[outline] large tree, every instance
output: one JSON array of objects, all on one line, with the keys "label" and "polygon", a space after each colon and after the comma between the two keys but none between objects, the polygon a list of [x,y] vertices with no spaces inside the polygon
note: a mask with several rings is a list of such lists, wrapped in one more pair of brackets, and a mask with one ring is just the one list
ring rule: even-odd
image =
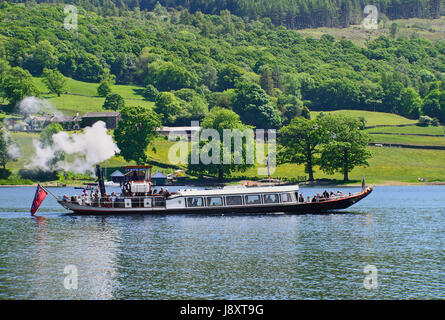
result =
[{"label": "large tree", "polygon": [[292,120],[289,125],[280,129],[278,136],[278,141],[282,147],[278,155],[280,162],[294,162],[300,164],[304,164],[305,168],[305,172],[309,174],[309,181],[314,181],[314,166],[319,164],[321,150],[321,146],[325,138],[325,131],[318,119],[308,119],[301,117],[297,117]]},{"label": "large tree", "polygon": [[37,88],[34,84],[31,74],[26,70],[19,67],[14,67],[9,69],[3,77],[1,85],[2,89],[1,91],[4,96],[4,98],[8,99],[10,107],[13,108],[15,104],[27,96],[37,95],[39,92]]},{"label": "large tree", "polygon": [[46,67],[43,71],[43,81],[47,87],[50,93],[58,94],[59,98],[61,94],[65,91],[67,82],[65,78],[62,73],[61,73],[56,69],[46,69]]},{"label": "large tree", "polygon": [[154,112],[151,109],[139,106],[126,106],[120,110],[122,120],[119,122],[118,126],[114,132],[114,136],[118,146],[121,151],[120,153],[126,161],[135,161],[139,164],[143,164],[147,163],[147,157],[146,150],[149,144],[156,136],[156,130],[162,125],[158,115]]},{"label": "large tree", "polygon": [[114,110],[116,111],[123,108],[125,105],[125,101],[119,94],[115,93],[112,93],[107,95],[104,103],[102,107],[107,110]]},{"label": "large tree", "polygon": [[328,174],[333,174],[337,172],[343,173],[344,181],[349,181],[349,174],[356,166],[369,166],[367,159],[371,157],[371,153],[367,150],[367,146],[370,141],[369,134],[361,130],[362,122],[357,118],[330,114],[319,117],[320,124],[326,131],[324,144],[320,160],[320,169]]},{"label": "large tree", "polygon": [[272,105],[268,96],[264,90],[258,85],[254,83],[243,82],[238,84],[232,107],[235,112],[240,115],[241,120],[246,124],[254,126],[259,129],[279,128],[281,124],[280,112]]},{"label": "large tree", "polygon": [[[210,139],[203,139],[203,131],[200,132],[201,139],[199,144],[192,148],[192,153],[199,154],[199,163],[194,163],[192,154],[189,155],[189,161],[188,168],[189,172],[201,175],[206,174],[217,176],[220,180],[234,171],[238,171],[243,172],[254,165],[255,155],[254,137],[252,127],[246,125],[242,123],[239,116],[232,111],[223,108],[215,107],[206,115],[201,124],[202,130],[213,129],[217,137],[212,136]],[[230,137],[226,131],[226,144],[224,144],[224,134],[225,130],[231,130],[234,135]],[[206,158],[213,159],[208,163],[203,160],[203,154]]]},{"label": "large tree", "polygon": [[179,100],[173,93],[169,92],[161,92],[156,98],[154,110],[156,113],[160,115],[161,119],[164,124],[171,124],[175,122],[178,115],[181,113],[182,109]]}]

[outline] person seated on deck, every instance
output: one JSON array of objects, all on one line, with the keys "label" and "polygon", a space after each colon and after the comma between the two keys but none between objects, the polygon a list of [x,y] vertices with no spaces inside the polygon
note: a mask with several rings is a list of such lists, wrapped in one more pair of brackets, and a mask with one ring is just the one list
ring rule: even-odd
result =
[{"label": "person seated on deck", "polygon": [[317,199],[315,195],[314,196],[312,199],[312,202],[317,202]]},{"label": "person seated on deck", "polygon": [[306,202],[309,203],[311,202],[310,196],[307,196],[307,198]]},{"label": "person seated on deck", "polygon": [[65,202],[70,202],[70,201],[69,197],[65,194],[64,193],[62,201],[63,200]]},{"label": "person seated on deck", "polygon": [[164,190],[162,186],[159,192],[160,195],[163,195],[164,194]]},{"label": "person seated on deck", "polygon": [[329,194],[327,190],[326,189],[323,193],[323,197],[327,199],[329,198]]},{"label": "person seated on deck", "polygon": [[115,191],[114,193],[113,191],[110,197],[111,202],[115,202],[117,198],[116,195]]},{"label": "person seated on deck", "polygon": [[337,191],[337,196],[343,196],[343,193],[341,191]]},{"label": "person seated on deck", "polygon": [[88,195],[88,193],[86,189],[83,189],[82,194],[83,196],[87,197]]},{"label": "person seated on deck", "polygon": [[167,187],[164,192],[165,197],[168,197],[172,194],[168,191]]},{"label": "person seated on deck", "polygon": [[334,192],[331,191],[330,194],[330,198],[335,198],[335,196]]},{"label": "person seated on deck", "polygon": [[300,194],[299,198],[299,202],[302,203],[304,203],[304,198],[302,194]]},{"label": "person seated on deck", "polygon": [[157,195],[157,189],[154,189],[153,194],[153,195]]},{"label": "person seated on deck", "polygon": [[268,195],[265,200],[265,203],[272,203],[273,202],[271,197],[272,196]]}]

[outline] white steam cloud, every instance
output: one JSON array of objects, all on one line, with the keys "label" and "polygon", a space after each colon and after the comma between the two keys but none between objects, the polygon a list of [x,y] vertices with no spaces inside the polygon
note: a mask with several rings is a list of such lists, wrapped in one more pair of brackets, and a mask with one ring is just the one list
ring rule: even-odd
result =
[{"label": "white steam cloud", "polygon": [[62,113],[55,108],[51,103],[46,100],[40,99],[33,96],[30,96],[25,98],[18,103],[18,108],[20,113],[28,115],[31,114],[35,114],[40,112],[44,112],[53,114],[56,116],[62,116]]},{"label": "white steam cloud", "polygon": [[16,143],[10,138],[8,130],[4,129],[3,128],[4,132],[3,138],[7,146],[7,148],[6,152],[9,158],[10,159],[14,161],[19,159],[22,155],[21,149],[20,148],[18,144]]},{"label": "white steam cloud", "polygon": [[[45,171],[49,171],[62,169],[66,171],[72,171],[79,173],[94,172],[94,165],[98,164],[112,157],[121,151],[113,141],[112,137],[107,133],[106,124],[102,121],[98,121],[91,127],[86,127],[83,133],[69,135],[68,133],[62,131],[52,136],[53,144],[50,146],[44,146],[38,141],[34,140],[35,154],[32,162],[26,167],[31,168],[37,168]],[[70,156],[65,158],[70,158],[71,160],[66,159],[57,161],[58,156],[61,152]]]}]

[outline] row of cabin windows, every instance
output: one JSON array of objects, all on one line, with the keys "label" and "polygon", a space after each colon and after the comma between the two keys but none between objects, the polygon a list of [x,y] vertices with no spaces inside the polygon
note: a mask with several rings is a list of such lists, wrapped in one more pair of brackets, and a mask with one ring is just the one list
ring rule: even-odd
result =
[{"label": "row of cabin windows", "polygon": [[[246,205],[265,204],[269,204],[293,202],[292,193],[282,193],[280,194],[266,194],[260,195],[260,194],[241,196],[229,196],[221,197],[223,196],[205,197],[188,197],[186,201],[188,207],[218,206],[222,206],[226,205],[229,206]],[[244,203],[242,202],[244,197]]]}]

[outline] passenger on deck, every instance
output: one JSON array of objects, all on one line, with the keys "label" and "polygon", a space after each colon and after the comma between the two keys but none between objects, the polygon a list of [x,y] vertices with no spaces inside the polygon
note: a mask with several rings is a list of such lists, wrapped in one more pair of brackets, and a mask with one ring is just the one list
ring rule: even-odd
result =
[{"label": "passenger on deck", "polygon": [[300,203],[304,203],[304,198],[302,194],[300,194],[298,202],[299,201]]},{"label": "passenger on deck", "polygon": [[305,202],[310,203],[311,201],[310,196],[307,196],[307,201]]},{"label": "passenger on deck", "polygon": [[70,202],[70,201],[69,197],[65,194],[64,193],[63,200],[65,202]]},{"label": "passenger on deck", "polygon": [[153,194],[153,195],[157,195],[157,189],[154,189]]},{"label": "passenger on deck", "polygon": [[86,189],[83,189],[82,194],[82,196],[86,196],[87,198],[88,194],[88,193]]},{"label": "passenger on deck", "polygon": [[317,199],[315,195],[312,199],[312,202],[317,202]]},{"label": "passenger on deck", "polygon": [[168,191],[167,187],[164,192],[164,194],[167,198],[168,197],[172,194]]},{"label": "passenger on deck", "polygon": [[323,197],[327,199],[329,198],[329,194],[327,190],[326,189],[323,193]]}]

